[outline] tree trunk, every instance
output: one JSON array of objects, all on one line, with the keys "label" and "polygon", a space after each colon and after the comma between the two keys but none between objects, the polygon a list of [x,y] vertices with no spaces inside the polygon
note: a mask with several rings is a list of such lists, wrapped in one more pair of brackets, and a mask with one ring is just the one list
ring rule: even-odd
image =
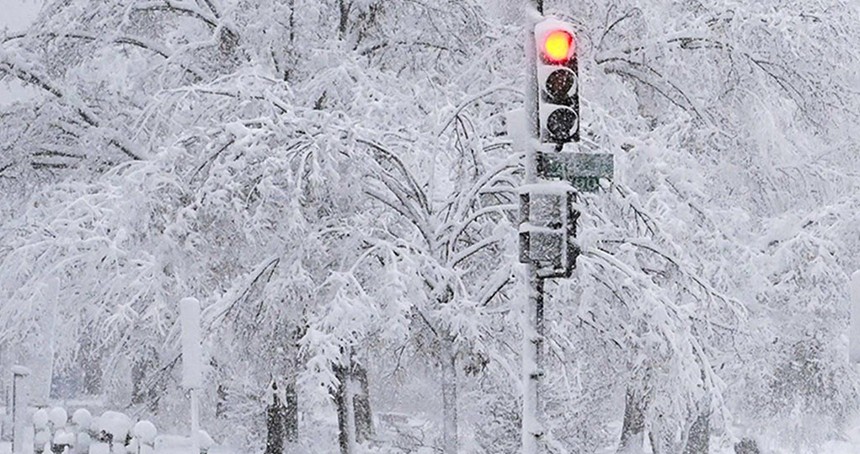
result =
[{"label": "tree trunk", "polygon": [[226,416],[227,406],[228,390],[226,385],[222,382],[217,385],[216,392],[216,402],[215,415],[216,419],[224,419]]},{"label": "tree trunk", "polygon": [[[354,411],[351,409],[352,405],[349,392],[350,386],[349,368],[335,365],[334,368],[335,375],[338,381],[338,385],[334,397],[337,409],[338,423],[338,442],[341,454],[353,454],[353,448],[355,440],[355,435],[353,431],[355,426],[354,419]],[[354,420],[350,421],[351,417]]]},{"label": "tree trunk", "polygon": [[7,378],[9,367],[7,364],[6,343],[0,342],[0,390],[3,394],[0,398],[7,412],[9,412],[11,407],[11,403],[9,399],[9,393],[7,385]]},{"label": "tree trunk", "polygon": [[93,330],[87,328],[81,337],[80,344],[79,359],[82,371],[82,390],[85,395],[92,396],[100,395],[102,390],[102,379],[101,356],[92,337]]},{"label": "tree trunk", "polygon": [[458,425],[457,402],[457,386],[456,357],[452,339],[446,339],[444,349],[442,353],[442,390],[443,412],[443,454],[458,454]]},{"label": "tree trunk", "polygon": [[664,452],[662,448],[663,444],[661,438],[660,427],[652,427],[648,434],[652,454],[669,454]]},{"label": "tree trunk", "polygon": [[647,401],[642,393],[629,386],[626,393],[624,417],[619,448],[617,452],[620,454],[630,454],[642,452],[644,445],[644,437],[645,419],[644,412]]},{"label": "tree trunk", "polygon": [[359,364],[354,365],[354,377],[358,386],[354,401],[356,429],[356,438],[359,443],[369,440],[374,433],[371,409],[369,383],[366,368]]},{"label": "tree trunk", "polygon": [[289,382],[285,385],[285,405],[284,428],[287,443],[294,443],[298,442],[299,435],[298,422],[298,405],[295,381]]},{"label": "tree trunk", "polygon": [[709,450],[710,420],[710,410],[709,406],[703,406],[694,422],[690,428],[685,448],[683,454],[708,454]]},{"label": "tree trunk", "polygon": [[275,380],[273,380],[269,387],[270,401],[267,410],[267,437],[265,454],[283,454],[284,450],[286,408],[282,397]]},{"label": "tree trunk", "polygon": [[369,440],[373,434],[372,414],[369,393],[369,386],[366,369],[361,365],[351,360],[349,367],[334,366],[335,375],[339,382],[338,387],[335,391],[335,401],[337,408],[339,432],[338,438],[341,454],[355,454],[357,444]]},{"label": "tree trunk", "polygon": [[704,394],[698,403],[696,410],[695,419],[689,429],[684,449],[682,454],[708,454],[709,450],[711,399],[709,385],[703,364],[699,363],[703,366],[700,372],[702,381],[704,388]]},{"label": "tree trunk", "polygon": [[210,360],[210,366],[216,373],[216,379],[214,380],[216,384],[215,391],[215,419],[225,419],[227,415],[229,393],[228,382],[225,378],[226,374],[219,362],[214,356]]},{"label": "tree trunk", "polygon": [[340,0],[338,1],[340,13],[338,28],[338,36],[341,41],[345,40],[349,22],[348,23],[349,14],[351,7],[351,3],[346,0]]},{"label": "tree trunk", "polygon": [[744,438],[738,443],[734,446],[734,450],[736,454],[761,454],[756,441],[749,438]]},{"label": "tree trunk", "polygon": [[0,343],[0,389],[3,405],[5,409],[4,413],[0,413],[0,441],[10,442],[12,439],[11,435],[12,431],[10,425],[12,414],[11,387],[11,383],[8,382],[10,366],[8,362],[6,347],[6,343]]},{"label": "tree trunk", "polygon": [[352,376],[351,371],[348,370],[344,396],[345,400],[346,419],[346,423],[345,427],[346,431],[346,438],[348,449],[348,454],[355,454],[357,449],[356,430],[355,397],[356,384]]},{"label": "tree trunk", "polygon": [[132,404],[138,404],[147,403],[151,411],[157,410],[157,400],[158,394],[155,388],[151,386],[147,388],[146,385],[147,379],[157,363],[157,352],[151,348],[146,348],[142,357],[136,358],[132,366]]}]

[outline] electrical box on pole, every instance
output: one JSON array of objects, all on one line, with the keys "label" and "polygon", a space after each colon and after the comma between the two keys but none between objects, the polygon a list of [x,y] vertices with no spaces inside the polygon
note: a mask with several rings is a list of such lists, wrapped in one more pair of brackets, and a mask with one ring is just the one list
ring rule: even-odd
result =
[{"label": "electrical box on pole", "polygon": [[534,29],[536,49],[536,74],[538,101],[538,115],[541,142],[558,144],[559,148],[565,143],[580,141],[579,86],[577,48],[573,27],[569,24],[552,18],[548,18],[536,24]]}]

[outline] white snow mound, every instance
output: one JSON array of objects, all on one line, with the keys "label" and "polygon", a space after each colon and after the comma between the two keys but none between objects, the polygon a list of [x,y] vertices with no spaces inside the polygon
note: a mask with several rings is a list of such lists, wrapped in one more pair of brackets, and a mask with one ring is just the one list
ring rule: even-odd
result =
[{"label": "white snow mound", "polygon": [[65,426],[68,419],[67,413],[65,409],[61,407],[55,407],[50,410],[48,415],[51,423],[53,427],[57,428]]},{"label": "white snow mound", "polygon": [[155,425],[149,421],[143,420],[136,423],[133,429],[133,433],[134,437],[138,439],[142,442],[148,444],[153,444],[157,435],[157,431]]}]

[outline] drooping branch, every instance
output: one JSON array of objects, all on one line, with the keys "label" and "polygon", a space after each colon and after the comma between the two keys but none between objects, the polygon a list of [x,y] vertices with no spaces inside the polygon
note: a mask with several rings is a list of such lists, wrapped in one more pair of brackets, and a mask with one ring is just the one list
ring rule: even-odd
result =
[{"label": "drooping branch", "polygon": [[[92,34],[81,32],[42,32],[33,34],[21,33],[7,36],[3,41],[4,44],[14,40],[25,38],[38,38],[43,37],[52,39],[63,38],[74,39],[93,42],[102,40],[106,42],[121,45],[130,45],[148,51],[169,61],[173,58],[174,54],[168,49],[161,46],[157,43],[143,37],[127,35],[120,35],[104,38]],[[197,69],[180,62],[177,63],[182,69],[190,74],[197,80],[204,80],[204,74]]]},{"label": "drooping branch", "polygon": [[605,65],[605,71],[629,77],[651,88],[660,95],[683,110],[691,113],[701,120],[705,120],[705,110],[699,106],[682,90],[649,65],[634,61],[630,58],[618,56],[612,56],[597,60],[598,64]]},{"label": "drooping branch", "polygon": [[430,208],[426,194],[424,192],[418,184],[416,179],[397,155],[389,150],[381,144],[373,141],[360,138],[357,138],[356,141],[372,148],[379,153],[379,157],[393,164],[407,181],[417,200],[426,214],[430,214]]},{"label": "drooping branch", "polygon": [[[0,73],[5,73],[10,74],[24,82],[32,84],[47,92],[73,108],[77,115],[89,126],[97,129],[101,128],[104,123],[82,103],[75,100],[75,98],[62,90],[50,81],[46,76],[39,74],[35,71],[0,56]],[[130,158],[134,160],[142,160],[143,158],[141,154],[132,150],[132,146],[123,139],[116,136],[108,137],[108,143],[114,145]]]},{"label": "drooping branch", "polygon": [[205,331],[210,331],[220,323],[233,309],[249,300],[249,296],[254,292],[256,288],[269,282],[280,262],[280,257],[276,257],[265,260],[251,275],[254,276],[243,287],[241,292],[233,298],[225,298],[220,301],[205,308],[201,315],[202,323]]},{"label": "drooping branch", "polygon": [[162,11],[175,13],[195,18],[203,22],[213,30],[219,26],[218,20],[216,16],[211,16],[196,6],[183,1],[179,2],[170,0],[159,1],[141,2],[132,7],[136,11]]}]

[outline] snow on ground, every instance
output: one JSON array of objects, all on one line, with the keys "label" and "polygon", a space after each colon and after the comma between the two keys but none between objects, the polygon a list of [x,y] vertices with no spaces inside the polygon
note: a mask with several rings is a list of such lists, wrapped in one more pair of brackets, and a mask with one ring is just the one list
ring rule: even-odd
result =
[{"label": "snow on ground", "polygon": [[[860,413],[851,420],[850,429],[846,431],[844,440],[836,440],[828,442],[821,446],[815,453],[838,454],[860,454]],[[192,454],[190,440],[186,437],[174,435],[160,435],[157,440],[155,454]],[[208,454],[252,454],[228,447],[214,446],[209,449]],[[761,446],[763,454],[795,454],[794,451],[785,449],[779,450],[766,444]],[[0,441],[0,454],[12,454],[11,443],[7,441]],[[721,449],[712,445],[711,450],[712,454],[735,454],[731,448]],[[615,454],[617,448],[613,446],[608,446],[594,454]],[[646,444],[644,454],[650,454],[650,449]],[[807,452],[803,450],[799,452]]]},{"label": "snow on ground", "polygon": [[[180,437],[171,437],[170,441],[159,447],[155,452],[155,454],[192,454],[190,443],[186,438]],[[209,449],[208,454],[248,454],[250,453],[243,453],[224,447],[215,446]],[[0,454],[12,454],[11,443],[2,441],[0,441]]]},{"label": "snow on ground", "polygon": [[[167,447],[159,450],[155,450],[156,454],[192,454],[192,451],[190,447],[180,446],[174,447]],[[213,447],[207,452],[210,454],[246,454],[234,451],[224,447]]]},{"label": "snow on ground", "polygon": [[860,414],[856,414],[849,425],[850,429],[846,431],[846,440],[832,441],[825,444],[820,452],[830,454],[855,454],[860,453]]}]

